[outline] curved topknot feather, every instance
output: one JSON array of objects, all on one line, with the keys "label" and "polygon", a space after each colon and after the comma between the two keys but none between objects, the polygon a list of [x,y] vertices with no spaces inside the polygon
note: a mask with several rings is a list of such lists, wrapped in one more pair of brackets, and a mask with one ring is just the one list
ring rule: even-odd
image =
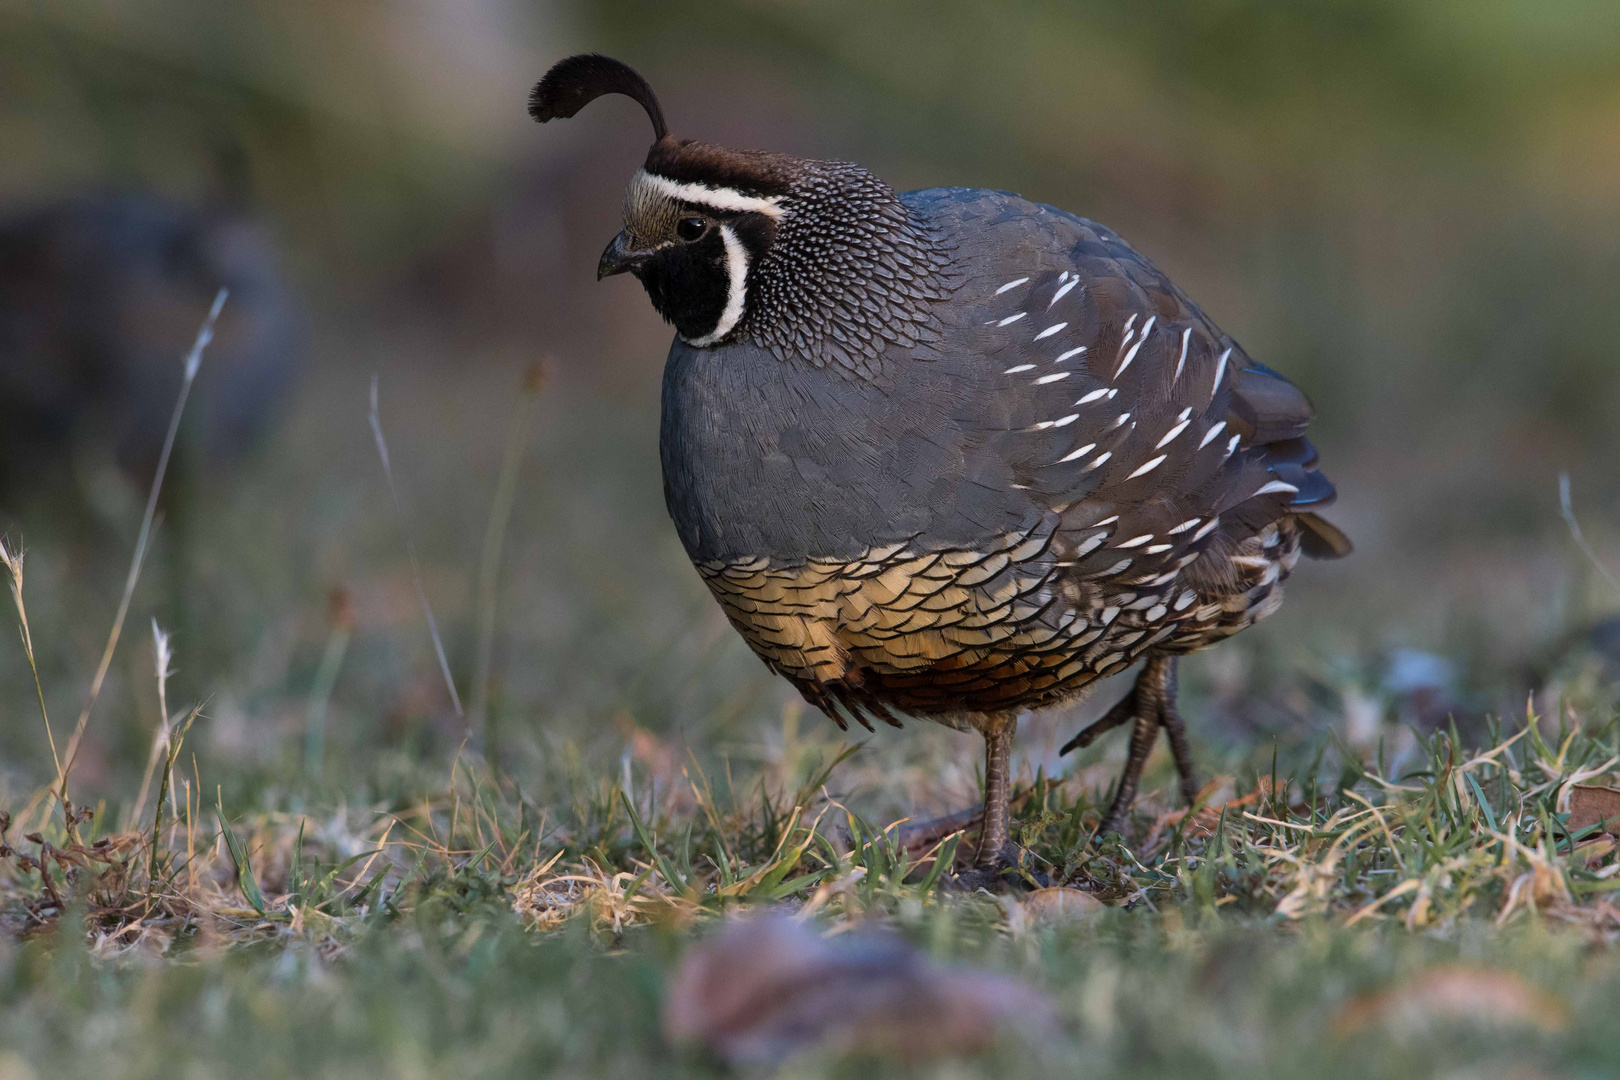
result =
[{"label": "curved topknot feather", "polygon": [[538,122],[572,117],[587,104],[605,94],[622,94],[640,103],[654,126],[655,141],[664,139],[668,133],[661,107],[651,87],[641,75],[621,61],[595,53],[574,55],[556,63],[535,86],[529,97],[528,112]]}]

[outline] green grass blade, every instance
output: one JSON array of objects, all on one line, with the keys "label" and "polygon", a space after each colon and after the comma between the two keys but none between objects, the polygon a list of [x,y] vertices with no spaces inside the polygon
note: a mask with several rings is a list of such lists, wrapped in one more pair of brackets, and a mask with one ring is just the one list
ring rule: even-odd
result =
[{"label": "green grass blade", "polygon": [[683,892],[688,890],[687,879],[676,872],[674,868],[657,850],[655,840],[627,795],[621,790],[620,795],[638,839],[649,855],[660,874],[673,887]]},{"label": "green grass blade", "polygon": [[764,894],[771,900],[780,900],[820,883],[831,871],[822,869],[788,880],[774,887]]},{"label": "green grass blade", "polygon": [[637,875],[624,890],[623,902],[627,904],[634,898],[652,871],[650,867]]},{"label": "green grass blade", "polygon": [[936,856],[934,863],[918,887],[925,893],[931,892],[942,878],[947,868],[953,865],[961,837],[961,833],[945,839]]},{"label": "green grass blade", "polygon": [[231,858],[236,871],[239,888],[251,907],[262,916],[266,914],[266,904],[255,879],[247,851],[231,829],[227,822],[221,805],[216,805],[216,815]]},{"label": "green grass blade", "polygon": [[1464,775],[1475,797],[1476,801],[1485,817],[1489,828],[1494,832],[1500,832],[1499,827],[1490,803],[1478,782],[1471,773],[1465,773]]},{"label": "green grass blade", "polygon": [[366,901],[369,896],[383,881],[391,868],[386,866],[370,879],[350,901],[352,906],[357,907]]},{"label": "green grass blade", "polygon": [[303,846],[305,827],[305,821],[300,819],[298,832],[296,836],[288,877],[289,903],[292,895],[297,895],[300,904],[307,903],[310,898],[308,894],[308,883],[304,875]]},{"label": "green grass blade", "polygon": [[[376,849],[372,851],[360,853],[344,861],[322,877],[320,881],[311,889],[312,894],[322,897],[326,897],[336,884],[336,880],[342,872],[360,861],[381,853],[382,849]],[[323,899],[322,903],[329,902]]]}]

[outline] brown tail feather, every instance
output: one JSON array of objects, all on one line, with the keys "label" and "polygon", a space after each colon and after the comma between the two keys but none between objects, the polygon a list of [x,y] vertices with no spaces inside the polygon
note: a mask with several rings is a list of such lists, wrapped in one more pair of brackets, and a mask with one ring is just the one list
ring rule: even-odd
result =
[{"label": "brown tail feather", "polygon": [[1304,553],[1313,558],[1324,559],[1345,557],[1353,552],[1353,546],[1349,538],[1339,529],[1315,513],[1302,513],[1294,516],[1302,527],[1301,546]]}]

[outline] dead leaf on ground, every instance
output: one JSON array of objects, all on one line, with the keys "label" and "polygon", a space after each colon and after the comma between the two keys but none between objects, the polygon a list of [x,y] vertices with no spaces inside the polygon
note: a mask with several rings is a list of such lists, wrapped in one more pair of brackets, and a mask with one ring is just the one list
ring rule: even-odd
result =
[{"label": "dead leaf on ground", "polygon": [[876,1054],[910,1061],[981,1053],[1007,1035],[1044,1044],[1057,1036],[1056,1014],[1043,994],[1019,980],[976,969],[936,965],[904,941],[888,935],[860,933],[825,939],[805,925],[774,916],[737,919],[709,940],[693,947],[665,986],[664,1033],[672,1042],[701,1044],[735,1065],[776,1063],[804,1049],[819,1048],[842,1054]]},{"label": "dead leaf on ground", "polygon": [[1394,988],[1359,997],[1342,1008],[1333,1021],[1333,1031],[1342,1037],[1377,1028],[1408,1037],[1427,1035],[1437,1026],[1468,1025],[1483,1028],[1532,1028],[1551,1033],[1563,1030],[1569,1022],[1568,1009],[1562,1000],[1533,986],[1514,973],[1498,969],[1445,966],[1427,970]]},{"label": "dead leaf on ground", "polygon": [[[1201,789],[1198,796],[1200,808],[1185,825],[1186,835],[1200,838],[1212,836],[1225,810],[1229,819],[1245,808],[1260,804],[1271,796],[1270,777],[1260,777],[1254,789],[1241,796],[1236,795],[1230,777],[1216,775]],[[1148,836],[1141,846],[1142,851],[1154,850],[1165,833],[1188,817],[1189,809],[1184,807],[1160,814],[1156,819]]]},{"label": "dead leaf on ground", "polygon": [[1061,922],[1090,917],[1105,909],[1107,905],[1087,891],[1068,887],[1052,887],[1034,890],[1020,902],[1027,919],[1038,922]]},{"label": "dead leaf on ground", "polygon": [[1620,789],[1591,785],[1578,785],[1570,788],[1570,814],[1567,825],[1571,832],[1576,832],[1603,821],[1603,831],[1620,837]]}]

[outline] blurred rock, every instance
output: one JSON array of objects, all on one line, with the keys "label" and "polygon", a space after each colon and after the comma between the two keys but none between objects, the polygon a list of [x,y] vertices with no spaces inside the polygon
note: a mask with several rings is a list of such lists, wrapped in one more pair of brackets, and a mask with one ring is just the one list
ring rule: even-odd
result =
[{"label": "blurred rock", "polygon": [[1587,634],[1587,641],[1592,651],[1602,658],[1611,677],[1620,678],[1620,616],[1611,616],[1596,623]]},{"label": "blurred rock", "polygon": [[1392,651],[1381,686],[1394,702],[1400,721],[1426,732],[1446,723],[1448,718],[1462,711],[1457,685],[1458,681],[1454,665],[1448,660],[1435,654],[1407,647]]},{"label": "blurred rock", "polygon": [[273,424],[299,370],[304,336],[303,317],[269,238],[254,223],[235,213],[202,211],[150,193],[100,193],[54,204],[0,221],[0,495],[7,495],[75,452],[91,460],[110,459],[144,485],[157,460],[180,385],[184,358],[219,287],[231,290],[188,406],[183,439],[191,456],[212,463],[238,458]]},{"label": "blurred rock", "polygon": [[1343,730],[1347,744],[1367,755],[1381,742],[1395,758],[1414,749],[1414,732],[1425,738],[1454,723],[1465,746],[1480,746],[1489,736],[1485,712],[1464,688],[1464,680],[1455,662],[1434,653],[1411,648],[1395,648],[1384,657],[1375,685],[1370,689],[1349,685],[1342,690]]},{"label": "blurred rock", "polygon": [[1539,689],[1555,686],[1565,687],[1582,682],[1609,684],[1620,682],[1620,616],[1608,616],[1569,632],[1554,643],[1539,663],[1533,663],[1525,681],[1530,688]]},{"label": "blurred rock", "polygon": [[666,985],[663,1028],[671,1042],[700,1044],[735,1065],[773,1063],[814,1047],[837,1054],[881,1055],[910,1061],[981,1053],[1007,1037],[1043,1044],[1055,1039],[1058,1029],[1052,1006],[1040,992],[1017,980],[975,969],[937,966],[899,938],[866,932],[825,939],[808,927],[780,916],[738,919],[709,940],[694,946]]},{"label": "blurred rock", "polygon": [[1357,752],[1366,753],[1373,749],[1383,734],[1384,720],[1384,702],[1380,696],[1371,694],[1354,685],[1346,685],[1341,692],[1343,721],[1342,732],[1346,744]]}]

